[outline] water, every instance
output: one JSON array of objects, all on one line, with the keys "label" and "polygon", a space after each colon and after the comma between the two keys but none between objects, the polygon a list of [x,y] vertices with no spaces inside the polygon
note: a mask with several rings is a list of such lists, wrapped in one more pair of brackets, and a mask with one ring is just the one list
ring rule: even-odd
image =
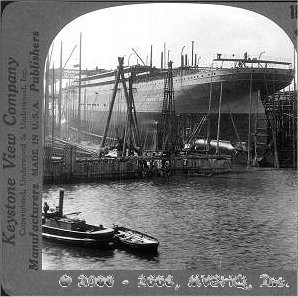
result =
[{"label": "water", "polygon": [[[55,270],[64,269],[174,269],[215,269],[219,266],[223,269],[278,269],[297,270],[297,209],[296,184],[297,172],[293,170],[276,170],[259,168],[248,171],[244,169],[237,173],[210,177],[188,176],[176,176],[169,179],[140,180],[70,185],[63,185],[65,192],[64,213],[83,211],[79,216],[91,224],[111,226],[115,223],[148,233],[159,239],[159,253],[155,255],[147,255],[115,249],[101,249],[69,246],[44,240],[42,252],[43,268]],[[58,204],[59,190],[61,186],[44,186],[43,200],[53,206]]]}]

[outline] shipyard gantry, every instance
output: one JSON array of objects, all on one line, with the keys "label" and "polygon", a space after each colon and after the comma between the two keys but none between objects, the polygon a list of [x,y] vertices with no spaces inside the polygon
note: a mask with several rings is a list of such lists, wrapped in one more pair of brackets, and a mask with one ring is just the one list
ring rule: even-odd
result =
[{"label": "shipyard gantry", "polygon": [[[231,157],[220,155],[204,155],[183,153],[177,125],[177,118],[175,114],[174,92],[172,78],[172,65],[170,61],[165,81],[162,120],[159,131],[156,136],[157,146],[155,151],[143,151],[140,144],[133,93],[133,80],[135,73],[131,71],[128,81],[128,89],[126,83],[123,67],[123,58],[118,58],[119,65],[116,74],[116,78],[105,129],[99,146],[92,145],[91,147],[67,140],[63,140],[52,135],[45,138],[44,149],[44,182],[95,181],[93,180],[131,178],[135,177],[170,176],[175,173],[212,175],[218,173],[229,172],[231,168]],[[118,87],[121,82],[125,91],[125,96],[127,111],[124,133],[117,140],[117,145],[106,147],[106,141]],[[80,134],[79,139],[97,136],[87,132]],[[80,133],[81,128],[71,130],[75,138]],[[107,153],[111,148],[115,149],[116,155],[112,156]],[[69,130],[66,136],[70,136]]]}]

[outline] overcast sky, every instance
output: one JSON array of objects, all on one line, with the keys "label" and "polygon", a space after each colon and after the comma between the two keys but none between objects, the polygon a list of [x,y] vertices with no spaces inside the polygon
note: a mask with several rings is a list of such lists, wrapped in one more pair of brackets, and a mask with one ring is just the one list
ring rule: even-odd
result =
[{"label": "overcast sky", "polygon": [[[191,41],[195,42],[194,51],[200,59],[200,65],[210,65],[216,53],[233,54],[241,56],[247,51],[250,56],[258,57],[263,51],[262,58],[279,57],[293,60],[293,45],[283,30],[270,20],[258,14],[242,9],[219,5],[197,4],[147,4],[129,5],[105,9],[86,14],[69,23],[57,36],[54,41],[54,54],[55,68],[59,65],[60,42],[63,41],[63,65],[75,44],[79,44],[79,35],[82,31],[82,68],[94,69],[97,65],[99,68],[112,69],[117,66],[117,56],[124,56],[126,66],[129,58],[130,65],[135,64],[137,60],[136,54],[132,54],[132,47],[136,50],[143,60],[149,64],[150,50],[150,45],[153,45],[153,65],[160,68],[160,54],[164,47],[164,42],[175,67],[179,66],[182,47],[185,46],[183,53],[191,57]],[[71,68],[78,63],[78,46],[65,68]]]}]

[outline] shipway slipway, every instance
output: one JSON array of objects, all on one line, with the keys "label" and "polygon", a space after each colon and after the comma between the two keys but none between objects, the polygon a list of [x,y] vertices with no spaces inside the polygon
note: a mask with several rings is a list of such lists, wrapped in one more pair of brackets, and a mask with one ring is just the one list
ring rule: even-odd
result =
[{"label": "shipway slipway", "polygon": [[42,234],[43,238],[49,239],[65,243],[72,244],[93,246],[97,247],[102,246],[110,247],[108,246],[120,247],[138,250],[139,251],[147,251],[156,252],[158,248],[159,243],[157,239],[143,233],[124,227],[114,226],[114,228],[108,228],[101,225],[98,226],[87,224],[85,220],[75,218],[71,218],[68,216],[75,214],[79,214],[80,212],[63,215],[63,204],[64,192],[60,190],[59,205],[56,211],[49,212],[49,205],[45,202],[44,207],[44,212],[42,218]]}]

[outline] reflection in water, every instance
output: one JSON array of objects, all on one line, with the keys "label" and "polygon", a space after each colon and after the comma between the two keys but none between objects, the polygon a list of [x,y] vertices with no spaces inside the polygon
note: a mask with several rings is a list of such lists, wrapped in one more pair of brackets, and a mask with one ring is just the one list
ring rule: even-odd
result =
[{"label": "reflection in water", "polygon": [[[72,267],[77,270],[82,269],[87,269],[84,264],[88,262],[88,267],[97,266],[100,264],[105,265],[104,263],[113,257],[115,252],[112,248],[97,248],[77,246],[73,246],[65,244],[58,242],[53,242],[49,240],[43,240],[43,254],[47,258],[51,258],[52,264],[51,262],[48,269],[56,269],[54,270],[63,269],[67,269],[68,267]],[[56,266],[58,262],[60,266]],[[57,263],[54,266],[53,263]]]},{"label": "reflection in water", "polygon": [[141,251],[130,249],[117,249],[116,251],[119,253],[121,253],[128,257],[131,257],[140,260],[145,260],[149,262],[159,263],[159,253],[157,252],[149,252]]},{"label": "reflection in water", "polygon": [[76,258],[92,259],[92,261],[105,261],[114,256],[116,252],[132,258],[158,263],[159,259],[158,258],[159,254],[158,251],[151,252],[129,249],[115,249],[114,246],[93,247],[91,246],[75,246],[65,243],[47,239],[43,239],[43,250],[48,256],[52,256],[59,260],[68,255],[69,257]]},{"label": "reflection in water", "polygon": [[[43,269],[200,269],[213,269],[218,267],[232,269],[284,269],[293,270],[297,269],[297,227],[296,218],[297,214],[296,185],[297,172],[293,170],[281,170],[257,169],[248,171],[244,169],[240,173],[209,177],[194,177],[176,176],[168,180],[162,179],[67,185],[63,186],[65,193],[64,209],[66,213],[82,211],[79,217],[85,219],[89,223],[97,225],[101,223],[108,227],[114,224],[127,226],[158,238],[160,243],[158,255],[147,255],[127,250],[117,249],[105,250],[73,247],[45,242],[43,248]],[[51,205],[58,204],[59,186],[46,186],[44,190],[43,199]]]},{"label": "reflection in water", "polygon": [[101,247],[79,246],[70,245],[65,243],[53,241],[48,239],[43,239],[43,250],[49,254],[60,256],[56,254],[60,253],[61,258],[62,256],[67,254],[71,257],[80,258],[80,257],[85,258],[96,258],[96,260],[100,260],[102,257],[105,261],[107,257],[108,258],[113,257],[115,251],[114,251],[113,247]]}]

